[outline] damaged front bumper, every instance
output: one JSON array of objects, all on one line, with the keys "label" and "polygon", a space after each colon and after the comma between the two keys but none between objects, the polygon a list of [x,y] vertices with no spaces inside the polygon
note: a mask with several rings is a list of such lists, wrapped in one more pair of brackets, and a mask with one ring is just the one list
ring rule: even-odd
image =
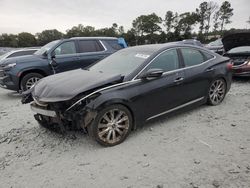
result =
[{"label": "damaged front bumper", "polygon": [[44,127],[49,128],[53,128],[57,127],[61,129],[61,130],[70,129],[82,129],[86,131],[87,126],[94,120],[97,114],[96,111],[88,109],[89,108],[83,108],[79,111],[72,111],[60,112],[52,109],[47,106],[42,106],[38,105],[34,100],[30,105],[31,109],[35,114],[34,116],[38,123]]},{"label": "damaged front bumper", "polygon": [[58,117],[57,116],[57,115],[55,111],[45,109],[35,104],[37,103],[33,102],[30,106],[32,111],[38,114],[54,118]]}]

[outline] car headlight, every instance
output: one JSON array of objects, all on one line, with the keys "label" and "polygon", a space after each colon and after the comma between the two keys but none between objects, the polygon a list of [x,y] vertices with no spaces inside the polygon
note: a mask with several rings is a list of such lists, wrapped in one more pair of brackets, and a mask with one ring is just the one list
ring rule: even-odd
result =
[{"label": "car headlight", "polygon": [[15,67],[16,65],[16,63],[9,63],[11,64],[7,64],[4,68],[5,68],[9,69]]}]

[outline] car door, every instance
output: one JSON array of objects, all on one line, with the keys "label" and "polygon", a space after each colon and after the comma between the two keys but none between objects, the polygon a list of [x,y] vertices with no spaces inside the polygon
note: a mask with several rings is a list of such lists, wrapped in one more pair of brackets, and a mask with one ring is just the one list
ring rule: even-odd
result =
[{"label": "car door", "polygon": [[182,56],[183,61],[185,68],[184,72],[185,74],[185,79],[183,84],[186,92],[185,93],[185,97],[186,101],[184,102],[187,102],[198,99],[203,97],[207,95],[207,90],[211,81],[212,73],[213,75],[214,70],[210,68],[210,65],[209,60],[213,58],[214,56],[205,52],[200,51],[199,49],[191,48],[185,47],[187,48],[181,48],[179,49]]},{"label": "car door", "polygon": [[102,59],[107,55],[105,52],[105,50],[101,43],[97,40],[93,39],[94,40],[88,39],[89,40],[83,39],[82,40],[78,40],[78,52],[77,56],[78,60],[78,64],[79,68],[84,68],[89,66],[98,61]]},{"label": "car door", "polygon": [[158,115],[158,114],[163,113],[173,108],[182,104],[183,102],[183,93],[186,93],[183,89],[184,73],[182,69],[180,69],[179,57],[176,49],[171,49],[162,53],[155,58],[144,70],[142,74],[150,69],[161,69],[165,72],[161,77],[153,79],[147,80],[142,79],[140,83],[136,86],[139,94],[136,100],[136,104],[139,108],[143,107],[143,112],[146,119],[151,118]]},{"label": "car door", "polygon": [[77,69],[78,67],[76,48],[76,46],[75,41],[65,41],[56,48],[52,53],[53,54],[52,61],[54,61],[56,62],[56,66],[54,68],[56,73]]}]

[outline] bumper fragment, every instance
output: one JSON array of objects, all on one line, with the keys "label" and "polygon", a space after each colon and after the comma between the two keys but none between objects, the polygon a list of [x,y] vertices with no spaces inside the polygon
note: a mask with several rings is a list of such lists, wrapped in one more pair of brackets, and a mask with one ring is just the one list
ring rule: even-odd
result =
[{"label": "bumper fragment", "polygon": [[30,106],[32,111],[38,114],[39,114],[49,117],[53,117],[53,118],[57,117],[57,115],[55,111],[49,110],[43,108],[38,106],[33,102]]}]

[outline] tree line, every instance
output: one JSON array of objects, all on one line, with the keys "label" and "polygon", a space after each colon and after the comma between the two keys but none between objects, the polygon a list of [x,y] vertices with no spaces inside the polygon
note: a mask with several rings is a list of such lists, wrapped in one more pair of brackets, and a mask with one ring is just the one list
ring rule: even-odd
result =
[{"label": "tree line", "polygon": [[[79,37],[84,36],[101,36],[120,37],[124,37],[130,46],[148,43],[161,43],[192,38],[196,38],[202,42],[206,42],[209,40],[208,36],[213,36],[222,35],[225,31],[225,26],[231,23],[231,18],[233,15],[233,9],[231,5],[228,1],[225,1],[220,5],[212,1],[204,1],[192,12],[179,13],[168,10],[163,18],[154,13],[146,15],[142,15],[133,20],[131,28],[125,32],[125,28],[115,23],[110,27],[100,29],[96,29],[92,26],[84,26],[81,24],[75,26],[63,33],[55,29],[51,30],[45,30],[34,35],[27,32],[23,32],[16,35],[10,34],[4,34],[0,35],[0,47],[21,47],[42,46],[51,41],[63,38]],[[193,31],[198,27],[198,33]]]}]

